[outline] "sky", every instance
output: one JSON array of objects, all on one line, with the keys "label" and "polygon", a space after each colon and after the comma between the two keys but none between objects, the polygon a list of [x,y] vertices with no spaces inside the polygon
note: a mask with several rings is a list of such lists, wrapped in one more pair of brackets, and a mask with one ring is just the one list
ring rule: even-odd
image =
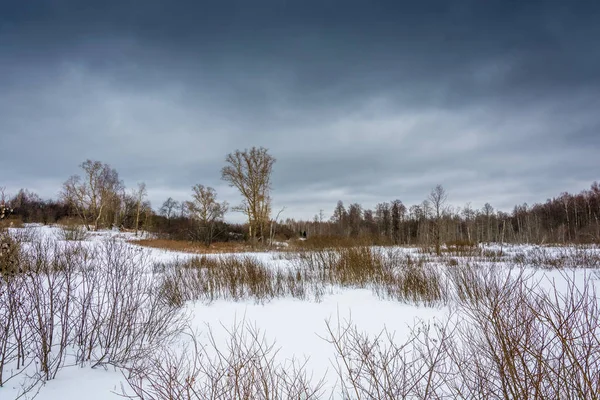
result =
[{"label": "sky", "polygon": [[[542,202],[565,191],[580,192],[600,177],[600,1],[515,1],[511,0],[431,1],[301,0],[137,1],[0,1],[0,172],[0,184],[10,195],[24,187],[46,198],[57,198],[63,181],[81,172],[79,165],[88,158],[112,165],[129,188],[145,181],[150,202],[157,209],[165,199],[188,200],[195,183],[215,187],[220,199],[238,205],[241,197],[219,177],[228,152],[263,146],[276,158],[272,178],[273,210],[285,209],[281,218],[311,218],[321,210],[330,216],[338,199],[372,208],[379,202],[399,199],[408,205],[421,203],[438,183],[446,188],[449,205],[481,207],[487,201],[498,210],[510,211],[515,204]],[[226,219],[239,220],[240,216],[229,214]]]}]

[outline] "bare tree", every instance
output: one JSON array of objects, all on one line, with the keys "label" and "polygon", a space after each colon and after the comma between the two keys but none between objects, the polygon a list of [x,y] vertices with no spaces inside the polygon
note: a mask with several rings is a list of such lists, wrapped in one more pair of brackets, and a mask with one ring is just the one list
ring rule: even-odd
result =
[{"label": "bare tree", "polygon": [[257,236],[263,241],[267,232],[271,207],[271,182],[270,182],[273,164],[277,160],[268,153],[267,149],[253,147],[249,150],[236,151],[227,155],[226,159],[227,165],[221,170],[222,178],[231,186],[237,188],[243,197],[242,204],[233,209],[243,212],[248,217],[250,241],[255,241]]},{"label": "bare tree", "polygon": [[217,195],[215,189],[211,187],[206,187],[200,184],[198,184],[192,187],[193,194],[191,202],[187,202],[187,207],[195,220],[199,221],[201,230],[203,231],[204,241],[207,246],[211,244],[215,234],[215,230],[216,222],[221,221],[228,208],[228,203],[224,201],[220,203],[217,200]]},{"label": "bare tree", "polygon": [[392,203],[391,215],[392,231],[392,237],[395,244],[399,244],[400,240],[400,227],[402,219],[406,211],[406,208],[403,203],[399,200],[394,200]]},{"label": "bare tree", "polygon": [[386,240],[390,238],[391,218],[391,212],[390,203],[386,202],[376,204],[376,216],[379,227],[379,234],[385,236]]},{"label": "bare tree", "polygon": [[171,221],[176,215],[177,210],[180,206],[179,202],[169,197],[162,205],[159,210],[159,214],[163,216],[167,219],[167,225],[170,229],[171,225]]},{"label": "bare tree", "polygon": [[471,226],[476,214],[475,215],[475,211],[472,208],[470,202],[467,202],[464,207],[462,211],[462,214],[464,218],[466,227],[467,239],[470,243],[472,241],[471,236]]},{"label": "bare tree", "polygon": [[169,220],[175,216],[175,210],[179,208],[179,202],[169,197],[162,205],[159,211],[159,213],[165,217]]},{"label": "bare tree", "polygon": [[563,238],[563,242],[565,241],[569,241],[571,240],[570,235],[570,228],[569,211],[569,207],[571,200],[569,193],[565,192],[563,192],[558,199],[564,208],[566,225],[565,229],[566,233],[565,237]]},{"label": "bare tree", "polygon": [[492,236],[491,232],[492,228],[492,223],[491,219],[492,219],[494,213],[494,209],[489,203],[485,203],[484,207],[483,208],[483,214],[485,215],[486,219],[486,242],[488,242],[492,241]]},{"label": "bare tree", "polygon": [[437,255],[440,255],[441,251],[441,240],[442,220],[442,216],[445,208],[445,204],[447,199],[447,194],[445,190],[442,185],[437,185],[431,192],[428,198],[431,204],[433,210],[434,226],[434,236],[436,252]]},{"label": "bare tree", "polygon": [[179,217],[182,218],[187,217],[188,215],[187,202],[183,201],[179,203]]},{"label": "bare tree", "polygon": [[348,211],[348,220],[350,228],[350,235],[357,238],[360,234],[361,229],[361,225],[363,218],[363,210],[361,205],[357,203],[352,203],[354,204],[350,204]]},{"label": "bare tree", "polygon": [[322,209],[321,208],[318,215],[319,221],[319,235],[323,235],[323,230],[322,230],[325,217],[324,214],[324,210]]},{"label": "bare tree", "polygon": [[427,247],[429,247],[431,243],[430,239],[431,229],[432,231],[430,221],[432,214],[431,202],[426,199],[413,211],[417,212],[416,216],[418,220],[417,232],[417,236],[421,243],[422,243]]},{"label": "bare tree", "polygon": [[63,185],[63,189],[61,195],[64,200],[74,208],[77,214],[82,220],[89,231],[92,223],[97,231],[102,218],[110,206],[115,203],[115,199],[118,198],[118,193],[123,184],[119,179],[117,171],[107,164],[103,164],[99,161],[87,160],[79,166],[84,170],[85,174],[83,179],[78,175],[71,176]]},{"label": "bare tree", "polygon": [[138,189],[136,193],[137,203],[136,217],[135,228],[135,236],[138,236],[139,222],[140,214],[142,209],[142,205],[144,197],[147,195],[146,184],[143,182],[139,183],[138,184]]},{"label": "bare tree", "polygon": [[337,229],[341,235],[347,235],[346,228],[348,217],[348,213],[343,203],[340,199],[337,203],[336,207],[331,218],[331,222],[337,225]]},{"label": "bare tree", "polygon": [[272,246],[273,244],[276,232],[276,226],[278,223],[279,218],[281,213],[285,211],[285,207],[281,208],[283,209],[280,209],[276,216],[271,222],[270,226],[270,230],[269,245]]}]

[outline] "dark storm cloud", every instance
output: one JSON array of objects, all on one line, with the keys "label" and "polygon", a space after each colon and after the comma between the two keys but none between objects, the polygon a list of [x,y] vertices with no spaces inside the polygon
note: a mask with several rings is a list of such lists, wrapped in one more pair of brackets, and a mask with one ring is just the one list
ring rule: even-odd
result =
[{"label": "dark storm cloud", "polygon": [[55,196],[62,181],[77,171],[77,165],[86,158],[99,159],[116,167],[128,184],[146,180],[155,207],[168,196],[183,198],[195,182],[214,186],[233,203],[236,193],[219,182],[219,172],[227,152],[255,145],[268,147],[278,160],[274,174],[275,206],[287,206],[289,216],[309,217],[323,207],[329,213],[338,198],[372,207],[376,202],[398,198],[409,204],[421,202],[434,184],[444,183],[454,204],[490,202],[506,210],[518,202],[542,201],[565,190],[581,190],[598,177],[600,86],[600,7],[596,2],[520,1],[267,1],[171,2],[143,1],[86,2],[80,1],[14,2],[0,5],[0,169],[11,172],[1,185],[33,188],[45,196]]}]

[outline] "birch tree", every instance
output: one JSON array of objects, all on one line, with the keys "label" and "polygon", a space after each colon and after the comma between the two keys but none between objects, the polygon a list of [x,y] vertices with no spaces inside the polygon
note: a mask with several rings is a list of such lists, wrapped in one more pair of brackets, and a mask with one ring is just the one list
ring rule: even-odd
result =
[{"label": "birch tree", "polygon": [[69,178],[63,185],[63,189],[61,193],[63,200],[72,206],[88,230],[90,230],[93,224],[94,230],[98,230],[102,218],[105,214],[107,210],[118,196],[119,191],[123,185],[120,180],[117,172],[107,164],[103,164],[99,161],[93,161],[88,159],[80,165],[84,172],[84,176],[74,175]]},{"label": "birch tree", "polygon": [[434,235],[436,254],[439,255],[441,254],[441,242],[442,220],[442,215],[444,211],[447,198],[447,194],[445,190],[441,185],[437,185],[431,192],[428,198],[429,202],[430,201],[433,213],[434,225],[433,224],[434,231]]},{"label": "birch tree", "polygon": [[146,184],[143,182],[139,183],[138,184],[138,189],[136,193],[137,204],[136,211],[135,234],[135,236],[138,236],[139,224],[140,215],[142,208],[142,204],[144,197],[147,195]]}]

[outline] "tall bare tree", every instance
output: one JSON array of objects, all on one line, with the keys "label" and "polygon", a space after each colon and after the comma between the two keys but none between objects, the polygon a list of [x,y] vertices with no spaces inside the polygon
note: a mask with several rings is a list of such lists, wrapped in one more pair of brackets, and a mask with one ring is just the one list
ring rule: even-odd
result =
[{"label": "tall bare tree", "polygon": [[281,213],[285,211],[285,207],[282,207],[284,208],[280,209],[275,218],[271,221],[270,226],[269,242],[269,246],[272,246],[274,242],[276,231],[276,227],[278,223]]},{"label": "tall bare tree", "polygon": [[318,215],[319,225],[319,235],[323,235],[323,225],[325,217],[323,208],[322,210],[321,208]]},{"label": "tall bare tree", "polygon": [[483,215],[485,215],[486,223],[486,237],[485,241],[489,243],[490,242],[492,241],[492,219],[494,215],[494,209],[491,205],[490,203],[485,203],[483,209]]},{"label": "tall bare tree", "polygon": [[406,207],[404,205],[400,200],[396,199],[396,200],[392,201],[391,215],[392,233],[392,237],[394,244],[399,244],[401,239],[400,230],[400,226],[403,218],[406,211]]},{"label": "tall bare tree", "polygon": [[354,237],[358,237],[361,232],[361,225],[363,218],[363,211],[362,206],[358,203],[351,203],[348,209],[348,220],[350,231],[350,235]]},{"label": "tall bare tree", "polygon": [[144,197],[147,195],[146,184],[143,182],[139,183],[138,184],[138,188],[136,194],[137,204],[136,211],[135,234],[135,236],[138,236],[139,224],[140,214],[142,209],[142,205]]},{"label": "tall bare tree", "polygon": [[339,234],[343,235],[347,235],[348,233],[346,229],[348,218],[348,214],[346,209],[342,200],[339,200],[337,203],[331,218],[331,222],[335,224]]},{"label": "tall bare tree", "polygon": [[170,197],[164,202],[159,210],[160,215],[164,216],[167,220],[167,225],[170,229],[172,217],[175,217],[176,211],[179,207],[180,206],[179,202]]},{"label": "tall bare tree", "polygon": [[475,212],[472,208],[470,202],[467,202],[463,208],[462,212],[461,213],[464,218],[467,237],[467,241],[471,242],[472,240],[471,232],[472,228],[471,226],[476,214],[475,213]]},{"label": "tall bare tree", "polygon": [[267,149],[253,147],[249,150],[236,151],[227,155],[226,160],[227,165],[221,171],[222,179],[238,189],[243,198],[242,204],[233,209],[243,212],[248,218],[250,240],[254,242],[258,236],[264,242],[265,236],[268,232],[268,226],[271,209],[271,179],[272,167],[276,160],[269,154]]},{"label": "tall bare tree", "polygon": [[391,218],[391,212],[390,203],[386,202],[376,204],[376,216],[379,228],[379,234],[385,236],[386,240],[390,238]]},{"label": "tall bare tree", "polygon": [[170,197],[169,197],[162,205],[159,211],[160,215],[161,215],[165,217],[169,220],[175,216],[175,211],[179,206],[179,202]]},{"label": "tall bare tree", "polygon": [[429,202],[430,201],[433,213],[434,224],[433,227],[434,228],[433,233],[435,244],[436,254],[441,255],[441,245],[442,219],[446,201],[447,199],[447,194],[445,190],[442,185],[437,185],[431,192],[428,198]]},{"label": "tall bare tree", "polygon": [[99,161],[93,161],[88,159],[80,165],[84,172],[84,176],[74,175],[69,178],[63,185],[61,196],[64,200],[74,208],[77,214],[82,220],[89,231],[92,223],[96,231],[99,227],[101,220],[109,208],[116,203],[114,199],[118,199],[118,194],[123,185],[115,169],[111,168],[108,164],[104,164]]},{"label": "tall bare tree", "polygon": [[222,220],[225,214],[228,209],[228,205],[226,201],[219,203],[217,200],[217,195],[215,189],[211,187],[208,187],[198,184],[192,187],[193,194],[192,196],[193,200],[187,203],[187,207],[193,218],[197,220],[200,224],[200,229],[202,233],[203,239],[206,245],[210,246],[214,238],[216,223]]}]

